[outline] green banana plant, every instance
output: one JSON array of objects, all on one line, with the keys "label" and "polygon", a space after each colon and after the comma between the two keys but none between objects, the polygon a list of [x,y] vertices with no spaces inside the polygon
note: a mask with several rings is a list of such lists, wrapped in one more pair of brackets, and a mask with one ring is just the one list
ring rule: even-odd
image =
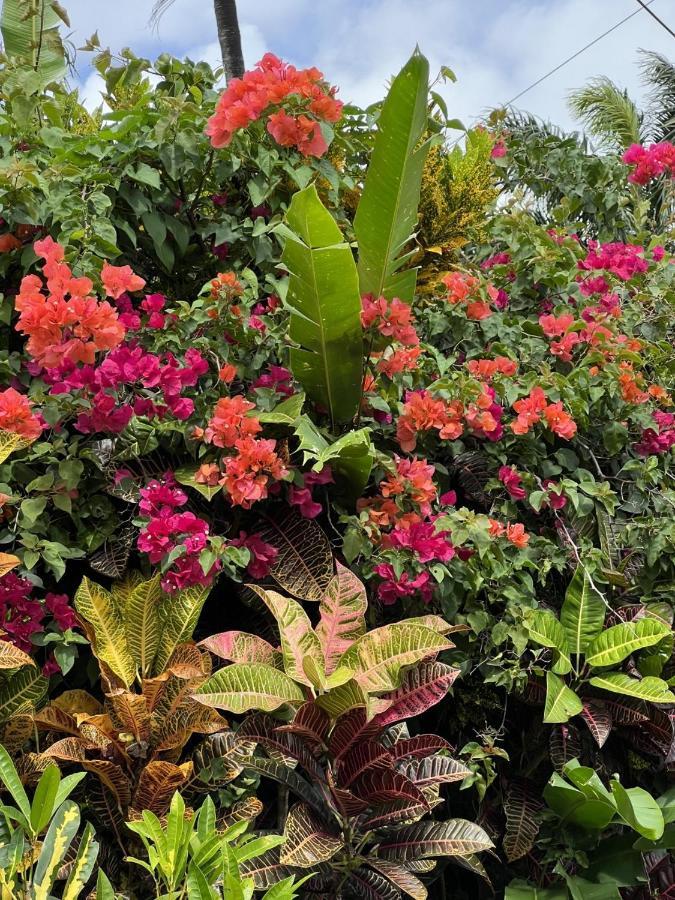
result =
[{"label": "green banana plant", "polygon": [[[33,900],[48,900],[59,872],[80,829],[80,812],[78,806],[67,798],[87,773],[81,772],[62,778],[57,765],[51,764],[42,772],[31,801],[22,784],[17,771],[6,749],[0,744],[0,781],[16,805],[3,805],[0,810],[0,897],[29,897]],[[77,853],[61,895],[64,900],[76,900],[81,896],[94,868],[99,848],[92,825],[87,823],[80,836]],[[26,865],[26,859],[33,861]]]},{"label": "green banana plant", "polygon": [[57,0],[3,0],[0,24],[5,54],[13,61],[29,68],[35,73],[35,80],[38,87],[43,87],[52,82],[60,80],[66,74],[66,55],[59,29],[61,24],[69,25],[67,13]]},{"label": "green banana plant", "polygon": [[[150,810],[144,810],[140,820],[127,823],[127,827],[140,838],[146,852],[146,858],[127,857],[127,861],[144,868],[155,881],[156,895],[161,900],[178,900],[187,896],[191,900],[246,900],[251,894],[252,883],[250,879],[241,879],[239,864],[258,858],[284,842],[282,835],[268,835],[255,838],[245,835],[250,824],[246,821],[233,824],[221,831],[217,826],[215,805],[209,796],[197,813],[187,809],[180,794],[176,792],[172,798],[165,826]],[[299,883],[292,876],[267,893],[268,900],[293,900]]]},{"label": "green banana plant", "polygon": [[408,266],[411,258],[410,243],[416,228],[422,173],[431,138],[426,138],[428,127],[429,64],[417,49],[392,83],[379,115],[373,150],[354,224],[358,248],[358,270],[352,252],[328,210],[324,207],[313,184],[295,194],[280,232],[286,239],[282,260],[290,274],[286,303],[290,310],[291,369],[310,399],[329,415],[332,425],[351,422],[359,411],[362,390],[363,356],[360,295],[369,294],[413,302],[417,270]]},{"label": "green banana plant", "polygon": [[592,716],[592,698],[578,695],[588,686],[610,693],[654,703],[675,703],[675,697],[667,682],[651,673],[640,679],[615,668],[634,653],[655,647],[671,637],[671,629],[664,621],[649,615],[604,628],[605,620],[609,608],[585,569],[579,567],[568,587],[559,618],[548,610],[535,610],[524,621],[531,642],[553,650],[551,669],[546,673],[546,694],[544,723],[564,723],[577,714]]}]

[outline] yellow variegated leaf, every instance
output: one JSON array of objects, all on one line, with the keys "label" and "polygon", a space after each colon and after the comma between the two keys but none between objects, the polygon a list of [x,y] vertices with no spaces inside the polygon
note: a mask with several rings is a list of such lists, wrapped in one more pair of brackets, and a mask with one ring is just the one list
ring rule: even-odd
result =
[{"label": "yellow variegated leaf", "polygon": [[316,631],[325,659],[325,667],[327,674],[331,674],[336,667],[341,656],[348,650],[352,643],[365,633],[365,615],[367,604],[365,589],[361,581],[348,569],[337,562],[337,573],[330,582],[320,602],[320,619]]},{"label": "yellow variegated leaf", "polygon": [[37,703],[45,694],[48,683],[36,666],[30,666],[21,669],[0,684],[0,723],[4,723],[16,715],[33,711]]},{"label": "yellow variegated leaf", "polygon": [[178,645],[191,639],[198,619],[210,590],[207,586],[197,585],[192,587],[184,589],[169,597],[165,597],[159,607],[159,614],[161,630],[157,652],[154,662],[153,671],[159,673],[163,670],[172,654]]},{"label": "yellow variegated leaf", "polygon": [[44,840],[37,863],[33,880],[33,890],[32,897],[36,900],[48,900],[51,894],[51,889],[59,869],[63,863],[67,852],[78,830],[80,822],[80,813],[76,804],[71,801],[65,801],[59,808],[50,825]]},{"label": "yellow variegated leaf", "polygon": [[128,646],[123,614],[115,602],[111,594],[96,583],[85,577],[75,594],[74,603],[78,614],[89,623],[95,644],[96,656],[109,666],[113,673],[128,687],[133,683],[136,673],[136,666]]},{"label": "yellow variegated leaf", "polygon": [[454,645],[435,631],[422,625],[403,622],[384,626],[373,630],[358,639],[340,658],[339,665],[354,671],[354,678],[366,692],[374,692],[395,690],[401,682],[405,668]]},{"label": "yellow variegated leaf", "polygon": [[280,860],[281,864],[309,868],[316,866],[331,859],[343,845],[342,838],[336,833],[330,831],[328,827],[306,803],[299,803],[291,808],[286,819],[284,834],[284,842],[281,848]]},{"label": "yellow variegated leaf", "polygon": [[13,432],[0,431],[0,465],[14,452],[27,447],[33,442]]},{"label": "yellow variegated leaf", "polygon": [[76,900],[84,895],[85,887],[94,868],[99,849],[99,845],[95,838],[95,833],[92,825],[87,823],[80,842],[77,855],[62,894],[63,900]]},{"label": "yellow variegated leaf", "polygon": [[16,555],[0,552],[0,577],[4,576],[21,563],[21,561]]},{"label": "yellow variegated leaf", "polygon": [[26,653],[7,640],[3,640],[5,636],[4,632],[0,631],[0,670],[12,669],[24,666],[34,666],[35,663],[31,657]]},{"label": "yellow variegated leaf", "polygon": [[125,609],[125,621],[127,640],[130,651],[142,678],[150,673],[159,646],[160,636],[159,607],[162,600],[162,593],[160,583],[160,573],[150,579],[137,584],[130,593]]},{"label": "yellow variegated leaf", "polygon": [[223,709],[239,714],[254,709],[270,712],[285,704],[301,704],[305,698],[301,688],[284,673],[264,664],[233,664],[218,671],[193,694],[194,698],[205,705]]},{"label": "yellow variegated leaf", "polygon": [[147,764],[142,770],[136,790],[133,797],[132,807],[139,811],[148,810],[160,816],[167,811],[173,794],[183,785],[191,773],[191,764],[186,767],[176,765],[163,761],[154,761]]},{"label": "yellow variegated leaf", "polygon": [[111,587],[111,593],[117,607],[122,611],[126,611],[129,600],[135,588],[144,581],[142,573],[132,570],[127,572],[123,578],[112,582]]},{"label": "yellow variegated leaf", "polygon": [[283,596],[273,591],[267,591],[254,585],[248,585],[263,601],[275,618],[279,629],[285,673],[296,681],[311,686],[315,684],[305,671],[303,661],[310,658],[315,667],[312,671],[316,673],[324,673],[324,660],[320,642],[312,627],[309,618],[298,601]]}]

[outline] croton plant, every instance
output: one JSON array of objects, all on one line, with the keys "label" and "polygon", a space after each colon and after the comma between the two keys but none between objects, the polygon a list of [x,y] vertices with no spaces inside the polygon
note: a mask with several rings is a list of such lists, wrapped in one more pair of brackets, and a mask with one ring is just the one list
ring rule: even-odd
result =
[{"label": "croton plant", "polygon": [[[507,129],[502,116],[468,133],[465,149],[447,147],[452,121],[418,50],[392,81],[386,99],[365,111],[343,103],[319,70],[296,68],[270,54],[219,94],[215,75],[205,64],[111,55],[94,36],[87,44],[105,84],[106,110],[88,111],[65,83],[60,4],[4,0],[2,22],[6,56],[0,75],[0,329],[0,785],[0,892],[3,897],[251,898],[336,897],[384,900],[505,896],[509,900],[634,900],[675,896],[673,586],[675,582],[672,240],[650,228],[649,195],[675,172],[672,146],[632,147],[621,160],[572,149],[567,163]],[[583,172],[583,205],[534,206],[540,185],[568,181]],[[609,238],[606,187],[609,170],[622,227]],[[41,27],[42,51],[30,38]]]}]

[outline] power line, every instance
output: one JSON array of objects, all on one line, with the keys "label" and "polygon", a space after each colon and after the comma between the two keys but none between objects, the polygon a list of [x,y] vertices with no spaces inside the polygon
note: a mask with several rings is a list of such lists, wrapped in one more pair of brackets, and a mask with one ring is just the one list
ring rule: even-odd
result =
[{"label": "power line", "polygon": [[[651,13],[648,7],[655,0],[647,0],[646,4],[640,0],[636,0],[640,4],[641,8],[626,16],[545,74],[520,92],[512,98],[501,105],[503,107],[508,107],[513,103],[554,74],[594,45],[617,29],[626,22],[642,12],[643,9]],[[450,149],[461,141],[464,135],[460,135],[457,139],[450,144]]]},{"label": "power line", "polygon": [[648,7],[642,0],[637,0],[640,6],[662,26],[671,36],[675,37],[675,32],[660,18],[651,10]]}]

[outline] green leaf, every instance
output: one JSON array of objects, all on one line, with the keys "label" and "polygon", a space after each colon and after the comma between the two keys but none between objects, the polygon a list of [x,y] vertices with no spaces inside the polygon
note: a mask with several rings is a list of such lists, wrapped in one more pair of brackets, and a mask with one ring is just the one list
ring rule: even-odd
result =
[{"label": "green leaf", "polygon": [[159,189],[161,185],[160,176],[158,170],[141,161],[135,169],[129,172],[130,176],[137,182]]},{"label": "green leaf", "polygon": [[669,690],[666,682],[659,678],[653,676],[649,676],[639,680],[622,673],[610,672],[602,675],[595,676],[589,679],[590,683],[594,686],[613,693],[645,700],[654,703],[675,704],[675,695]]},{"label": "green leaf", "polygon": [[290,310],[289,338],[295,345],[289,353],[292,372],[310,398],[328,412],[333,423],[350,421],[358,412],[361,396],[363,344],[360,319],[361,305],[356,268],[351,248],[345,243],[337,225],[318,197],[315,186],[311,186],[294,195],[286,217],[288,226],[282,260],[290,272],[286,302]]},{"label": "green leaf", "polygon": [[13,762],[4,746],[0,745],[0,780],[6,789],[10,794],[14,802],[24,817],[28,824],[31,819],[31,810],[30,803]]},{"label": "green leaf", "polygon": [[357,639],[339,660],[338,666],[351,670],[357,683],[367,692],[391,691],[398,687],[403,677],[404,668],[453,646],[447,639],[430,628],[420,625],[402,622],[376,628]]},{"label": "green leaf", "polygon": [[362,194],[354,221],[354,228],[359,248],[358,272],[361,294],[400,298],[411,303],[415,292],[416,269],[403,269],[409,258],[406,248],[416,227],[422,174],[429,144],[426,140],[429,69],[428,61],[417,50],[393,81],[378,118],[377,132]]},{"label": "green leaf", "polygon": [[586,662],[594,667],[601,667],[612,666],[622,661],[635,651],[657,644],[670,630],[666,624],[649,616],[635,621],[621,623],[604,631],[586,646]]},{"label": "green leaf", "polygon": [[271,712],[286,704],[301,704],[305,698],[301,688],[284,673],[270,666],[262,664],[239,664],[235,663],[220,670],[205,682],[193,696],[202,704],[239,714],[254,709]]},{"label": "green leaf", "polygon": [[531,639],[542,646],[558,650],[559,659],[553,668],[556,673],[563,675],[571,671],[572,667],[564,628],[560,622],[550,611],[536,610],[529,618],[525,619],[524,624]]},{"label": "green leaf", "polygon": [[611,787],[618,811],[627,824],[644,837],[653,840],[658,840],[664,832],[664,819],[663,814],[656,800],[644,789],[637,787],[626,789],[616,780],[612,780]]},{"label": "green leaf", "polygon": [[108,878],[102,869],[99,868],[97,876],[96,889],[96,900],[115,900],[115,892]]},{"label": "green leaf", "polygon": [[39,667],[25,667],[0,684],[0,724],[9,720],[12,716],[21,712],[32,711],[37,703],[45,695],[49,682],[42,676]]},{"label": "green leaf", "polygon": [[544,718],[544,723],[565,723],[573,716],[581,712],[583,704],[580,698],[569,688],[565,685],[564,681],[552,672],[547,672],[546,680],[547,684]]},{"label": "green leaf", "polygon": [[20,59],[38,74],[42,85],[59,80],[66,74],[66,60],[64,48],[59,29],[61,18],[49,0],[33,0],[29,4],[22,0],[3,0],[0,23],[5,53],[11,58]]},{"label": "green leaf", "polygon": [[289,397],[288,397],[268,412],[257,413],[257,417],[261,423],[293,425],[301,414],[303,405],[305,400],[305,396],[303,392],[299,392]]},{"label": "green leaf", "polygon": [[134,680],[136,671],[135,662],[129,650],[123,612],[116,604],[112,595],[96,583],[85,577],[76,592],[74,602],[78,614],[89,623],[95,645],[96,655],[108,665],[128,688]]},{"label": "green leaf", "polygon": [[80,822],[80,813],[76,804],[71,801],[66,801],[58,809],[51,823],[44,840],[34,875],[33,888],[35,900],[48,900],[54,880],[59,869],[65,862],[67,852],[77,832]]},{"label": "green leaf", "polygon": [[[95,838],[95,833],[92,825],[87,823],[80,841],[76,858],[63,891],[62,900],[76,900],[84,894],[86,885],[93,871],[99,849],[99,845]],[[97,900],[103,900],[103,895],[97,892]]]},{"label": "green leaf", "polygon": [[60,780],[60,773],[58,767],[54,764],[50,764],[42,774],[38,782],[31,805],[30,822],[33,833],[37,835],[46,827],[54,810],[54,805]]},{"label": "green leaf", "polygon": [[590,581],[584,569],[580,566],[576,571],[567,589],[566,595],[561,609],[560,620],[566,634],[568,645],[572,654],[577,655],[584,653],[588,644],[601,632],[605,617],[606,606],[603,600],[591,586]]}]

